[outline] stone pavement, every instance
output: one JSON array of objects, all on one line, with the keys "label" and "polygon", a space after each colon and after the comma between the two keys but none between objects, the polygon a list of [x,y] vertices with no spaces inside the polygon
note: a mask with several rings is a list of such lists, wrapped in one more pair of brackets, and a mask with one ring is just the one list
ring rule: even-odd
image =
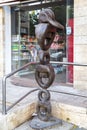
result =
[{"label": "stone pavement", "polygon": [[[28,124],[28,123],[27,119],[28,121],[32,116],[32,114],[36,111],[35,109],[37,99],[38,101],[37,96],[38,92],[37,90],[37,86],[34,80],[27,80],[29,81],[22,79],[21,79],[17,77],[12,77],[12,78],[7,80],[6,85],[7,83],[6,87],[7,85],[6,102],[7,108],[9,107],[18,100],[25,94],[28,96],[21,101],[16,104],[13,108],[8,111],[6,115],[2,115],[2,113],[0,113],[0,126],[0,130],[31,130],[31,129]],[[69,123],[66,123],[65,121],[64,125],[60,126],[57,126],[57,129],[56,127],[51,129],[51,128],[49,129],[54,130],[86,130],[82,128],[81,129],[79,128],[74,128],[74,126]],[[2,111],[2,95],[0,95],[0,112]],[[22,84],[24,81],[25,85],[24,87],[19,84],[17,84],[17,78],[19,82],[20,79],[20,83],[22,80]],[[2,79],[0,79],[0,93],[2,93]],[[16,85],[12,84],[13,78],[16,78],[16,80],[14,79]],[[30,86],[28,87],[25,86]],[[57,89],[56,86],[55,88]],[[33,82],[33,86],[32,84]],[[29,84],[26,84],[27,83]],[[65,99],[64,100],[65,102]],[[20,127],[17,127],[18,126]],[[15,128],[16,127],[18,128]]]},{"label": "stone pavement", "polygon": [[[35,75],[33,71],[32,73],[25,75],[21,75],[20,77],[16,76],[13,76],[11,79],[11,83],[18,86],[29,87],[38,87],[38,85],[35,79]],[[55,75],[55,78],[53,83],[52,86],[60,86],[60,85],[72,87],[72,84],[68,84],[70,83],[66,84],[66,72],[64,71],[61,73],[59,73]]]},{"label": "stone pavement", "polygon": [[[85,130],[87,129],[79,128],[76,126],[69,123],[63,121],[62,125],[58,125],[60,124],[47,128],[42,129],[44,130]],[[26,122],[20,126],[14,129],[15,130],[35,130],[33,129],[29,126],[29,121]]]},{"label": "stone pavement", "polygon": [[[76,130],[72,128],[74,128],[74,126],[73,125],[65,122],[63,122],[61,126],[60,124],[47,128],[42,129],[45,130]],[[32,129],[29,125],[29,121],[27,121],[27,122],[18,127],[19,128],[13,129],[16,130],[32,130]],[[78,130],[80,130],[79,128]]]}]

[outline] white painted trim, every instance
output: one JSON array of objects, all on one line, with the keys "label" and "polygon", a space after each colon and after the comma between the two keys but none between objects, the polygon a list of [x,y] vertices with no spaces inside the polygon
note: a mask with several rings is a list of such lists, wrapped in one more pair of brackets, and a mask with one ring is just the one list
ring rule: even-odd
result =
[{"label": "white painted trim", "polygon": [[11,72],[11,11],[10,6],[5,6],[3,7],[4,11],[4,19],[5,23],[4,27],[5,35],[5,74],[7,74]]},{"label": "white painted trim", "polygon": [[25,0],[27,1],[23,0],[25,1],[19,1],[21,0],[17,1],[11,0],[13,1],[1,2],[0,3],[0,7],[7,5],[13,5],[26,3],[36,1],[38,0]]},{"label": "white painted trim", "polygon": [[11,2],[9,3],[0,3],[0,7],[9,5],[13,5],[20,4],[20,2]]}]

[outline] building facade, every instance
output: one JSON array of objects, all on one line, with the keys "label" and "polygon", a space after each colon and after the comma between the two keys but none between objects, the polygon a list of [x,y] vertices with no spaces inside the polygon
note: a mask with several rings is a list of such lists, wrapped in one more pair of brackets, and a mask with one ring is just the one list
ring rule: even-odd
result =
[{"label": "building facade", "polygon": [[[68,33],[70,33],[70,30],[73,29],[73,35],[67,35],[68,42],[66,39],[66,41],[68,45],[68,49],[70,44],[71,45],[72,44],[71,48],[67,50],[67,55],[71,55],[70,59],[67,60],[70,62],[73,62],[83,64],[87,64],[86,57],[87,53],[86,55],[87,47],[86,49],[87,39],[86,33],[87,23],[86,19],[87,15],[86,12],[87,6],[87,2],[82,0],[77,0],[73,1],[74,12],[72,21],[73,21],[73,25],[72,23],[68,18],[69,18],[67,10],[69,9],[70,5],[68,7],[68,3],[70,3],[70,0],[67,0],[66,3],[67,8],[66,9],[66,26],[69,28],[65,31],[67,32],[67,30],[69,31]],[[12,25],[11,20],[11,19],[15,18],[13,17],[15,16],[11,17],[12,12],[11,7],[15,8],[14,7],[14,5],[19,5],[26,2],[28,2],[31,0],[25,1],[18,1],[12,0],[6,1],[6,0],[0,2],[0,18],[1,16],[0,25],[0,45],[1,43],[0,50],[1,50],[0,53],[1,60],[0,65],[0,77],[2,77],[7,74],[14,70],[12,70],[12,64],[13,63],[12,58],[12,38],[14,39],[16,37],[12,37],[12,33],[12,29],[14,25]],[[73,85],[76,89],[77,88],[87,89],[87,84],[86,80],[87,74],[87,67],[81,66],[71,66],[71,68],[68,68],[68,78],[69,78],[68,82],[73,83]],[[31,9],[36,7],[30,7],[30,11]],[[64,3],[64,0],[61,0],[62,3]],[[69,40],[73,42],[71,42],[69,44]],[[26,31],[22,29],[22,31],[23,31],[25,32]],[[73,26],[70,29],[69,27]],[[18,64],[17,62],[16,66]],[[69,58],[69,56],[67,57]],[[56,3],[56,0],[55,1]],[[50,5],[50,2],[49,3]],[[67,46],[66,47],[67,49]]]},{"label": "building facade", "polygon": [[[77,0],[75,0],[74,3],[74,62],[85,64],[87,64],[86,58],[87,56],[87,46],[86,48],[87,44],[87,29],[86,31],[87,25],[87,20],[86,22],[87,16],[86,10],[87,8],[87,1]],[[74,86],[77,88],[87,89],[87,67],[82,66],[81,68],[81,66],[77,66],[77,68],[75,65],[74,70]]]}]

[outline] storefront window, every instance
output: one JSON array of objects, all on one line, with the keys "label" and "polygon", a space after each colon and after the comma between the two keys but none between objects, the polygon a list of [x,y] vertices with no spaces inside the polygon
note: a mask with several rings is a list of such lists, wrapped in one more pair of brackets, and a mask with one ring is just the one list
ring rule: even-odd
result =
[{"label": "storefront window", "polygon": [[[27,11],[24,11],[20,10],[20,7],[17,11],[16,8],[12,8],[12,70],[18,69],[19,68],[29,62],[30,60],[28,48],[29,36],[28,38],[29,30],[29,16]],[[29,69],[25,70],[27,72],[28,70]]]},{"label": "storefront window", "polygon": [[[38,23],[38,16],[41,9],[45,7],[41,6],[46,2],[46,7],[48,2],[48,8],[49,6],[52,1],[53,0],[46,0],[48,1],[43,1],[36,9],[36,6],[32,7],[32,9],[27,7],[29,6],[28,5],[21,8],[20,7],[18,11],[17,8],[17,6],[13,7],[12,8],[12,70],[19,68],[29,62],[34,61],[38,61],[39,59],[38,53],[40,50],[40,48],[37,42],[37,40],[35,36],[35,25],[39,24]],[[54,3],[56,3],[56,0],[50,8],[54,11],[56,19],[59,22],[65,27],[65,30],[63,31],[58,29],[56,33],[55,37],[50,49],[50,57],[51,61],[59,61],[63,62],[64,61],[74,61],[68,56],[72,55],[73,58],[73,52],[73,51],[71,52],[70,49],[69,45],[71,45],[71,41],[73,46],[73,42],[72,39],[74,38],[70,39],[70,37],[71,35],[67,33],[70,28],[72,27],[73,28],[71,20],[72,22],[73,20],[73,4],[69,3],[67,5],[67,2],[68,0],[66,2],[62,1],[59,1],[62,3],[56,6]],[[57,64],[51,64],[53,65],[56,76],[56,79],[58,82],[58,78],[57,77],[60,77],[59,83],[73,82],[69,79],[70,73],[74,74],[72,73],[74,72],[70,72],[71,70],[72,69],[63,65]],[[20,75],[23,74],[27,73],[34,70],[35,67],[31,67],[20,73]],[[34,7],[35,7],[36,10],[33,10]],[[69,1],[70,3],[70,0]],[[71,76],[72,78],[72,75]]]}]

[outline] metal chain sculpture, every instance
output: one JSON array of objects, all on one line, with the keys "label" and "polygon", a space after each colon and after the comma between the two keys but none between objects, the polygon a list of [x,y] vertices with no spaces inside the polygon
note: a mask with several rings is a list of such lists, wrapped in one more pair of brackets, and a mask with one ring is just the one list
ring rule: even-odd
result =
[{"label": "metal chain sculpture", "polygon": [[40,24],[36,25],[35,31],[36,37],[38,41],[38,45],[39,44],[42,51],[40,55],[40,63],[36,68],[35,77],[37,82],[40,87],[40,90],[38,94],[38,102],[36,110],[37,114],[37,118],[36,118],[32,120],[30,126],[35,129],[37,130],[42,129],[49,126],[54,125],[58,122],[56,118],[52,117],[51,112],[50,94],[51,93],[47,90],[53,82],[55,77],[54,69],[50,63],[50,58],[49,49],[54,39],[56,31],[57,28],[64,29],[64,27],[59,23],[55,20],[55,16],[53,11],[52,10],[48,8],[41,11],[39,15],[39,23]]}]

